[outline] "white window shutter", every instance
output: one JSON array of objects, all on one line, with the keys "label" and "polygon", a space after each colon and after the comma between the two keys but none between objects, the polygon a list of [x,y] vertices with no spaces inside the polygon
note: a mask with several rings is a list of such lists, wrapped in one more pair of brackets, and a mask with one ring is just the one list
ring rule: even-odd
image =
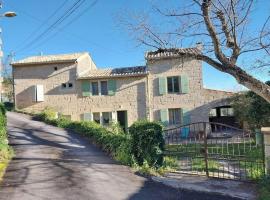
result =
[{"label": "white window shutter", "polygon": [[36,102],[40,102],[44,101],[44,90],[43,85],[36,85]]},{"label": "white window shutter", "polygon": [[36,90],[36,85],[34,85],[33,88],[33,101],[36,102],[37,100],[36,96],[37,97],[36,91],[37,89]]},{"label": "white window shutter", "polygon": [[114,111],[112,113],[112,122],[116,123],[117,121],[117,113],[118,112]]}]

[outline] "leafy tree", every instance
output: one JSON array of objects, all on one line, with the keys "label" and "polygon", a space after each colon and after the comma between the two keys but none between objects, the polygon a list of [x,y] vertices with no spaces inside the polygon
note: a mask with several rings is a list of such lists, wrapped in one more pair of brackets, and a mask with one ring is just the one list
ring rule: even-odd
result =
[{"label": "leafy tree", "polygon": [[[259,128],[263,126],[269,126],[270,124],[270,104],[265,100],[261,97],[255,93],[251,91],[249,91],[244,93],[236,95],[233,99],[233,106],[236,117],[241,121],[243,121],[247,122],[250,127],[253,128]],[[267,81],[266,84],[270,86],[270,81]]]},{"label": "leafy tree", "polygon": [[6,96],[8,99],[8,100],[12,102],[13,100],[13,81],[11,77],[4,77],[2,84],[3,88],[4,91]]}]

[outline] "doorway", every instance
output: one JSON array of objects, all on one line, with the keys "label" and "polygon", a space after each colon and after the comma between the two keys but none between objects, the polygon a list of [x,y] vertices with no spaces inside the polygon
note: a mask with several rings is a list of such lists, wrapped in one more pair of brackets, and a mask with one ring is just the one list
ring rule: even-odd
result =
[{"label": "doorway", "polygon": [[117,111],[117,120],[118,122],[125,132],[127,131],[127,111]]}]

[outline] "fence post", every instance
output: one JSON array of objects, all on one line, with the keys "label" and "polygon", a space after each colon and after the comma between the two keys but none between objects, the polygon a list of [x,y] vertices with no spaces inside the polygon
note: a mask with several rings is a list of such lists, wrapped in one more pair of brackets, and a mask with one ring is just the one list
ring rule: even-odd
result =
[{"label": "fence post", "polygon": [[204,152],[205,150],[204,154],[205,160],[205,164],[206,176],[209,177],[208,161],[208,153],[207,138],[207,130],[206,123],[203,123],[204,127],[203,125],[204,129]]},{"label": "fence post", "polygon": [[265,163],[265,171],[267,175],[270,175],[270,127],[262,127],[261,130],[262,133],[264,138],[263,137],[264,145],[264,155],[265,159],[264,157]]}]

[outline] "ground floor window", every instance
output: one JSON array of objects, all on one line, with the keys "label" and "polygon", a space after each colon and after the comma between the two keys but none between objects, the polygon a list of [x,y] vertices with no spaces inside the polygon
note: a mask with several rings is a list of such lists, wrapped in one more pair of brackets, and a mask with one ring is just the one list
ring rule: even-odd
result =
[{"label": "ground floor window", "polygon": [[98,112],[94,113],[93,114],[93,121],[94,121],[99,124],[100,124],[100,113]]},{"label": "ground floor window", "polygon": [[112,113],[110,112],[102,112],[102,124],[105,125],[109,125],[112,120]]},{"label": "ground floor window", "polygon": [[179,108],[175,108],[177,109],[168,109],[169,115],[169,124],[171,125],[180,124],[181,122],[181,109]]}]

